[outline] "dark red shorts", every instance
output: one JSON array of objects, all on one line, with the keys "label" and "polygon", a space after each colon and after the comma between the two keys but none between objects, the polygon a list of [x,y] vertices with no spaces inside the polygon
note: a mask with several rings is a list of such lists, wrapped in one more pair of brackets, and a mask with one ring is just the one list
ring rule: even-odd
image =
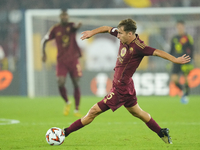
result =
[{"label": "dark red shorts", "polygon": [[57,62],[56,71],[56,75],[58,76],[62,76],[66,77],[67,73],[69,73],[71,77],[81,77],[82,75],[82,70],[78,59],[76,60],[75,60],[67,64],[61,62]]},{"label": "dark red shorts", "polygon": [[137,104],[137,98],[135,92],[133,95],[127,94],[121,94],[112,88],[109,94],[105,96],[103,100],[97,103],[101,110],[104,111],[109,110],[107,109],[112,109],[113,112],[123,105],[126,107],[131,107]]}]

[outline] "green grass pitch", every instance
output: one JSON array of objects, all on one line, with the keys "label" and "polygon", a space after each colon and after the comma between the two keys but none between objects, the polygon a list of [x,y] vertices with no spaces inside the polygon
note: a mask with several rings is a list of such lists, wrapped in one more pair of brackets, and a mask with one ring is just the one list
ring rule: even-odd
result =
[{"label": "green grass pitch", "polygon": [[[200,96],[190,96],[190,101],[187,105],[181,104],[178,97],[158,96],[148,96],[146,97],[138,96],[138,102],[141,108],[151,114],[151,115],[161,127],[168,127],[170,130],[170,134],[172,138],[173,144],[171,145],[166,144],[140,120],[131,116],[127,110],[123,106],[114,113],[110,110],[100,115],[89,125],[71,134],[67,137],[62,145],[58,146],[52,146],[48,145],[45,139],[45,135],[47,130],[52,127],[61,127],[59,128],[67,127],[78,118],[74,117],[73,114],[74,105],[73,104],[69,116],[63,116],[64,101],[59,97],[50,97],[30,99],[25,97],[4,97],[0,96],[0,150],[18,149],[22,150],[82,150],[149,150],[195,150],[200,149]],[[101,100],[101,98],[93,96],[83,96],[81,99],[81,104],[80,109],[82,114],[86,114],[90,107],[97,102]],[[11,119],[20,121],[20,123],[14,124],[8,124],[2,119]]]}]

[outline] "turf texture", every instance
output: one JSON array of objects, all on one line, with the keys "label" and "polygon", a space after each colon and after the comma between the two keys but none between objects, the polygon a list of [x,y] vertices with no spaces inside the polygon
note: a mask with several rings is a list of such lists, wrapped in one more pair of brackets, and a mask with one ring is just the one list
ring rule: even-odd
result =
[{"label": "turf texture", "polygon": [[[89,125],[71,134],[67,137],[62,145],[58,146],[52,146],[48,145],[45,139],[45,135],[48,129],[52,127],[60,127],[58,128],[68,127],[73,122],[80,118],[73,116],[74,102],[72,97],[70,97],[72,104],[71,110],[68,116],[63,116],[64,101],[59,97],[47,97],[30,99],[26,97],[4,97],[0,96],[0,150],[18,149],[21,150],[82,150],[150,150],[196,150],[200,149],[200,96],[190,96],[190,100],[188,104],[181,104],[179,97],[159,96],[138,96],[138,102],[141,108],[151,114],[154,120],[162,127],[166,127],[170,129],[170,134],[172,138],[173,144],[171,145],[166,144],[140,120],[132,116],[123,106],[114,113],[110,110],[100,115]],[[103,98],[93,96],[82,96],[81,99],[80,110],[82,114],[86,114],[87,112],[94,104]],[[20,122],[18,124],[15,120]]]}]

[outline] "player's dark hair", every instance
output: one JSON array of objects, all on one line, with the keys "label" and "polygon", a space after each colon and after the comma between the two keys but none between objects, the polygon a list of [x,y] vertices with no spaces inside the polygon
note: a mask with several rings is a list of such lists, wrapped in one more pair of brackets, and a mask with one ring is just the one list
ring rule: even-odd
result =
[{"label": "player's dark hair", "polygon": [[121,23],[118,24],[118,28],[119,28],[123,26],[124,27],[124,31],[129,32],[135,33],[137,28],[136,23],[134,20],[130,19],[126,19],[119,22]]},{"label": "player's dark hair", "polygon": [[62,8],[61,11],[60,15],[64,14],[68,14],[67,11],[67,9],[66,8]]},{"label": "player's dark hair", "polygon": [[185,24],[184,20],[179,20],[178,19],[177,24],[179,23],[184,25]]},{"label": "player's dark hair", "polygon": [[63,12],[67,13],[67,8],[61,8],[61,12]]}]

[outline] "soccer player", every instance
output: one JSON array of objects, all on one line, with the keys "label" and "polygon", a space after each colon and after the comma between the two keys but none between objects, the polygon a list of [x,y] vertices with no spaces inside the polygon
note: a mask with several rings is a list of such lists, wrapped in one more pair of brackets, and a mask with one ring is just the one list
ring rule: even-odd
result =
[{"label": "soccer player", "polygon": [[47,58],[45,50],[46,43],[50,40],[55,39],[57,46],[57,62],[56,71],[58,87],[60,94],[65,101],[66,102],[64,110],[64,115],[68,115],[69,114],[71,102],[68,99],[66,88],[65,89],[66,76],[69,72],[74,88],[74,92],[75,106],[74,115],[78,117],[82,117],[79,111],[80,95],[80,93],[79,80],[82,75],[82,72],[81,67],[79,61],[79,57],[81,57],[81,51],[77,44],[75,37],[76,35],[76,30],[80,28],[82,24],[75,25],[75,23],[69,22],[68,21],[69,17],[67,11],[63,9],[60,15],[60,23],[57,24],[51,28],[49,32],[45,35],[42,41],[43,56],[42,58],[43,62],[45,62]]},{"label": "soccer player", "polygon": [[99,33],[109,33],[114,36],[120,39],[120,45],[116,63],[112,89],[111,89],[110,93],[106,95],[103,99],[94,105],[85,116],[71,124],[69,127],[63,129],[65,133],[65,136],[67,136],[71,133],[91,123],[94,119],[96,117],[100,114],[110,109],[114,112],[116,110],[123,105],[132,115],[140,119],[153,131],[158,134],[159,137],[166,143],[170,144],[172,143],[171,139],[169,135],[169,128],[161,128],[148,113],[142,110],[137,102],[136,94],[132,77],[137,68],[142,60],[144,56],[150,56],[148,55],[158,56],[162,58],[166,59],[174,63],[180,64],[184,64],[190,61],[190,57],[185,55],[177,58],[161,50],[156,49],[145,45],[143,41],[139,37],[139,35],[135,33],[137,28],[135,20],[129,19],[125,19],[120,22],[117,28],[113,28],[108,26],[103,26],[90,31],[86,31],[82,32],[82,36],[81,39],[84,40],[93,36]]},{"label": "soccer player", "polygon": [[[171,43],[171,49],[170,54],[176,57],[179,57],[183,55],[184,54],[190,55],[191,59],[193,58],[193,40],[192,36],[186,33],[185,30],[184,21],[180,20],[181,21],[177,21],[176,27],[178,32],[178,35],[176,35],[172,38]],[[194,68],[192,62],[193,61],[191,61],[186,64],[173,64],[172,72],[171,77],[171,81],[175,83],[175,85],[179,88],[181,92],[180,94],[182,103],[188,103],[188,99],[189,91],[190,89],[188,85],[188,81],[187,77],[190,71]],[[184,76],[185,82],[184,87],[179,83],[179,79],[182,74]]]}]

